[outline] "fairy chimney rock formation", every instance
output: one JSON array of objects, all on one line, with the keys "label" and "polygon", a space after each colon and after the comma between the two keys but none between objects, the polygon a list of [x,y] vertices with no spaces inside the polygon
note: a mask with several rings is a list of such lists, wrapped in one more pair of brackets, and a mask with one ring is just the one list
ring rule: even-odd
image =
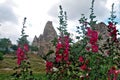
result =
[{"label": "fairy chimney rock formation", "polygon": [[33,40],[32,45],[33,45],[37,46],[38,42],[38,39],[36,35],[35,36]]},{"label": "fairy chimney rock formation", "polygon": [[99,32],[99,34],[103,40],[104,40],[108,39],[108,35],[109,31],[108,33],[108,28],[106,24],[102,22],[99,23],[95,25],[95,29]]},{"label": "fairy chimney rock formation", "polygon": [[[53,26],[52,21],[48,21],[45,26],[43,34],[40,34],[40,35],[37,39],[36,35],[35,37],[32,44],[33,46],[37,46],[39,49],[38,54],[43,57],[45,55],[46,55],[49,50],[55,50],[55,47],[53,47],[51,41],[56,37],[57,39],[57,34]],[[52,57],[55,55],[50,56]]]},{"label": "fairy chimney rock formation", "polygon": [[43,37],[46,42],[48,42],[52,40],[56,37],[57,37],[57,34],[52,24],[52,21],[48,21],[45,26],[43,34]]}]

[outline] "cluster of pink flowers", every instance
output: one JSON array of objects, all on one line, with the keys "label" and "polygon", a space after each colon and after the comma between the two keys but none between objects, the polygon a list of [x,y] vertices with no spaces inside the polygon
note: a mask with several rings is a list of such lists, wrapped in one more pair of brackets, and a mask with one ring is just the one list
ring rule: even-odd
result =
[{"label": "cluster of pink flowers", "polygon": [[85,60],[81,55],[79,58],[79,61],[82,65],[80,67],[81,70],[88,70],[89,71],[90,70],[87,66],[89,62],[89,60]]},{"label": "cluster of pink flowers", "polygon": [[117,37],[117,30],[115,25],[111,22],[110,21],[108,27],[109,31],[109,35],[112,37],[112,41],[117,42],[118,42]]},{"label": "cluster of pink flowers", "polygon": [[24,60],[28,58],[26,56],[25,53],[26,52],[30,51],[29,50],[28,46],[29,45],[25,44],[23,49],[19,46],[16,53],[17,53],[17,64],[20,65],[22,63],[20,62]]},{"label": "cluster of pink flowers", "polygon": [[[115,70],[117,69],[113,66],[108,72],[108,80],[113,80],[117,80],[118,74],[120,74],[120,70]],[[111,79],[111,77],[109,76],[113,75],[114,76],[113,79]]]},{"label": "cluster of pink flowers", "polygon": [[[98,52],[98,47],[97,43],[98,37],[98,32],[94,30],[90,29],[92,28],[87,28],[87,36],[89,39],[89,44],[91,45],[92,51],[93,52]],[[87,50],[89,50],[88,47]]]},{"label": "cluster of pink flowers", "polygon": [[[69,41],[69,36],[64,36],[64,38],[59,38],[58,41],[56,48],[56,62],[59,62],[64,61],[68,62],[69,58],[69,46],[70,48]],[[63,42],[62,43],[62,41],[63,41]]]},{"label": "cluster of pink flowers", "polygon": [[[79,61],[82,65],[80,67],[81,70],[86,71],[90,71],[90,68],[87,66],[89,62],[89,60],[85,60],[82,55],[81,57],[80,55],[79,60]],[[88,72],[86,75],[82,76],[81,75],[81,80],[84,80],[84,78],[89,78]]]},{"label": "cluster of pink flowers", "polygon": [[46,61],[46,72],[48,73],[52,72],[53,68],[53,63],[48,61]]}]

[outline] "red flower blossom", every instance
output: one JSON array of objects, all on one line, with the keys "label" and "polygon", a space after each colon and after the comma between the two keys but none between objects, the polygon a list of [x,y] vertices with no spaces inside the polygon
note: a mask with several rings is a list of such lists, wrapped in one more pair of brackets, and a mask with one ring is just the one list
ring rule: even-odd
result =
[{"label": "red flower blossom", "polygon": [[113,66],[109,71],[108,69],[108,80],[111,80],[110,74],[111,76],[113,73],[114,77],[113,75],[113,80],[117,80],[118,75],[120,72],[120,70],[115,70],[117,69]]},{"label": "red flower blossom", "polygon": [[[86,30],[88,30],[87,35],[90,40],[89,41],[90,45],[91,43],[92,52],[98,52],[98,46],[96,45],[98,38],[98,32],[89,28]],[[91,49],[88,48],[87,50],[89,51]]]},{"label": "red flower blossom", "polygon": [[117,31],[116,27],[113,23],[109,22],[108,29],[109,27],[109,33],[112,38],[112,41],[117,42],[118,42],[117,37]]},{"label": "red flower blossom", "polygon": [[84,59],[81,55],[79,58],[79,62],[82,62],[83,64],[84,60]]},{"label": "red flower blossom", "polygon": [[66,63],[69,59],[69,55],[65,55],[64,57],[64,61],[66,61]]},{"label": "red flower blossom", "polygon": [[[58,42],[56,46],[56,62],[59,62],[63,60],[67,62],[69,59],[69,46],[70,48],[69,41],[69,36],[64,36],[63,39],[59,38],[58,37]],[[62,48],[62,50],[64,51],[60,52]],[[62,40],[63,40],[63,41],[62,42]]]},{"label": "red flower blossom", "polygon": [[18,46],[17,53],[17,64],[20,65],[21,64],[21,60],[22,62],[25,58],[25,55],[23,50],[19,47]]},{"label": "red flower blossom", "polygon": [[95,45],[97,41],[97,38],[90,38],[90,42],[88,42],[92,45]]},{"label": "red flower blossom", "polygon": [[86,64],[82,64],[84,65],[80,66],[81,71],[82,70],[86,70],[87,68]]},{"label": "red flower blossom", "polygon": [[92,34],[91,35],[92,31],[88,26],[87,31],[87,35],[89,38]]},{"label": "red flower blossom", "polygon": [[88,32],[87,30],[87,35],[89,38],[93,38],[98,39],[98,32],[89,28],[87,28]]},{"label": "red flower blossom", "polygon": [[63,47],[61,43],[59,41],[56,47],[57,49],[61,49]]},{"label": "red flower blossom", "polygon": [[96,45],[92,45],[92,52],[98,52],[98,46]]},{"label": "red flower blossom", "polygon": [[27,53],[29,50],[28,44],[24,44],[24,49]]},{"label": "red flower blossom", "polygon": [[92,34],[91,37],[97,39],[98,39],[98,32],[94,30],[93,30],[91,34]]},{"label": "red flower blossom", "polygon": [[53,67],[53,63],[48,61],[46,61],[46,72],[48,73],[52,71]]},{"label": "red flower blossom", "polygon": [[58,62],[62,61],[62,57],[63,58],[61,54],[56,54],[56,62]]},{"label": "red flower blossom", "polygon": [[86,47],[86,50],[89,51],[90,51],[90,47]]}]

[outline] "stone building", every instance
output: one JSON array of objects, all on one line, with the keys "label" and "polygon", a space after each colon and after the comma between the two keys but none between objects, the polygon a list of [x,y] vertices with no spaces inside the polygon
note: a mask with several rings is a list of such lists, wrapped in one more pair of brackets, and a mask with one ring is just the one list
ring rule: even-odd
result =
[{"label": "stone building", "polygon": [[[52,21],[48,21],[45,26],[43,34],[39,34],[41,35],[39,37],[35,36],[32,43],[32,46],[37,46],[39,50],[38,53],[39,55],[43,57],[45,55],[46,55],[49,50],[55,50],[55,47],[51,46],[54,45],[50,42],[56,37],[57,37],[57,34],[53,26]],[[53,54],[51,57],[52,57],[55,55]]]}]

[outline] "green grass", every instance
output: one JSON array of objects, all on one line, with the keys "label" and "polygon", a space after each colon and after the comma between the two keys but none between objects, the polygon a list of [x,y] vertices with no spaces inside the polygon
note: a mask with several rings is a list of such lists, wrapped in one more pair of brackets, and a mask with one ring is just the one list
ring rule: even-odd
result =
[{"label": "green grass", "polygon": [[[9,80],[11,74],[12,75],[14,72],[14,70],[13,70],[17,65],[16,61],[17,61],[15,57],[16,56],[6,55],[5,54],[4,59],[3,61],[0,61],[0,80]],[[37,78],[39,78],[41,80],[40,78],[42,78],[42,80],[46,80],[45,77],[46,79],[45,74],[45,63],[43,59],[37,55],[33,54],[29,54],[28,56],[31,64],[31,70],[33,71],[33,75]]]},{"label": "green grass", "polygon": [[[34,74],[35,79],[40,80],[48,80],[45,75],[46,74]],[[11,74],[1,74],[0,72],[0,80],[10,80],[11,76],[12,78]]]},{"label": "green grass", "polygon": [[0,72],[0,80],[9,80],[10,76],[11,75],[5,74],[1,74]]}]

